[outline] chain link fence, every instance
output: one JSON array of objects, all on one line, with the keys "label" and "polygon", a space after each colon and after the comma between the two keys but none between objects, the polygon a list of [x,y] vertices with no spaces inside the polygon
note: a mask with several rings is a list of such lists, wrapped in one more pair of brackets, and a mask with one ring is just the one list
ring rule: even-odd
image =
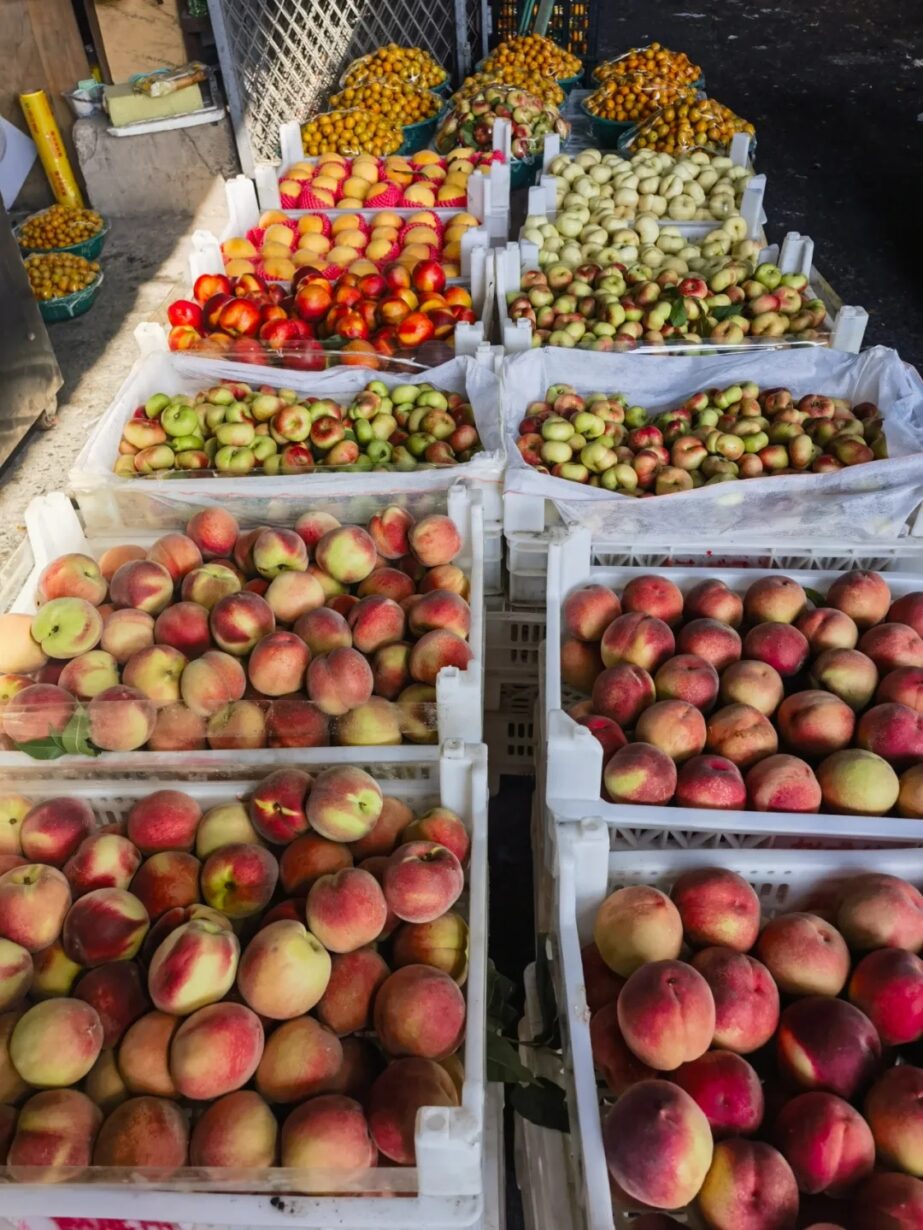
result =
[{"label": "chain link fence", "polygon": [[486,0],[356,0],[211,0],[210,12],[243,172],[252,176],[256,164],[278,159],[278,125],[287,119],[303,120],[320,111],[348,62],[388,42],[423,47],[460,80],[485,52],[489,21]]}]

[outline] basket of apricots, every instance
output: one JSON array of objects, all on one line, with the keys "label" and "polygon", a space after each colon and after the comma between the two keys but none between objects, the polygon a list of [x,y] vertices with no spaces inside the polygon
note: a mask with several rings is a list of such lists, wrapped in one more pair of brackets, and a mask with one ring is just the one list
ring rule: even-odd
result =
[{"label": "basket of apricots", "polygon": [[449,74],[433,57],[428,51],[415,47],[406,48],[391,43],[350,63],[340,80],[340,88],[344,89],[361,81],[379,79],[393,79],[408,82],[421,89],[445,90],[449,83]]},{"label": "basket of apricots", "polygon": [[330,106],[341,109],[358,108],[370,111],[401,127],[403,132],[402,153],[416,152],[426,146],[432,137],[439,115],[445,107],[445,99],[436,93],[397,78],[385,80],[364,80],[349,86],[330,98]]},{"label": "basket of apricots", "polygon": [[702,149],[723,153],[727,151],[735,134],[742,132],[755,136],[755,126],[738,116],[728,107],[711,97],[690,96],[668,105],[648,118],[632,134],[626,134],[625,147],[635,152],[644,149],[676,155],[695,149]]},{"label": "basket of apricots", "polygon": [[338,154],[323,154],[315,161],[300,161],[285,169],[279,179],[280,204],[286,209],[307,209],[348,210],[394,208],[462,208],[466,204],[468,180],[474,170],[490,161],[480,158],[474,150],[462,149],[443,157],[431,150],[421,150],[411,155],[391,155],[382,159],[363,154],[351,159]]},{"label": "basket of apricots", "polygon": [[367,109],[357,107],[320,113],[302,125],[301,131],[303,148],[306,155],[315,156],[332,152],[352,156],[364,153],[381,156],[398,151],[404,141],[402,127],[383,115]]},{"label": "basket of apricots", "polygon": [[612,148],[618,135],[670,105],[680,101],[695,98],[694,87],[633,72],[622,75],[608,77],[600,86],[581,102],[581,109],[588,118],[594,139],[604,148]]},{"label": "basket of apricots", "polygon": [[[517,82],[508,82],[506,74],[513,68],[523,68],[532,78],[540,80],[550,76],[556,80],[568,94],[579,81],[583,72],[583,65],[580,59],[545,36],[533,33],[525,35],[515,35],[499,44],[483,63],[482,71],[490,76],[493,81],[500,81],[506,84],[521,84]],[[532,91],[534,86],[530,83],[521,87]]]},{"label": "basket of apricots", "polygon": [[459,212],[444,222],[431,211],[419,211],[408,216],[385,210],[366,217],[361,214],[346,212],[332,217],[314,212],[293,220],[277,210],[264,213],[258,224],[243,237],[233,237],[222,243],[222,255],[228,277],[256,274],[272,281],[289,281],[305,266],[333,280],[357,261],[364,260],[379,268],[391,261],[413,264],[421,260],[439,258],[449,278],[460,276],[461,241],[465,233],[479,224],[474,215]]},{"label": "basket of apricots", "polygon": [[594,81],[601,83],[613,77],[618,77],[637,72],[649,77],[679,85],[693,85],[701,89],[704,85],[704,77],[701,67],[691,61],[686,53],[673,51],[656,42],[642,48],[634,48],[620,56],[599,64],[592,74]]}]

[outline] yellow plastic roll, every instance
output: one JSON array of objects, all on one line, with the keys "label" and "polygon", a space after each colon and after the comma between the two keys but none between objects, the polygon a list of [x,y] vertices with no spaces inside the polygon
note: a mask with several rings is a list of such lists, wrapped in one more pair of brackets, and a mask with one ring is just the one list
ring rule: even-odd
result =
[{"label": "yellow plastic roll", "polygon": [[18,95],[20,104],[44,170],[56,199],[59,204],[80,208],[84,207],[84,201],[65,149],[60,131],[44,90],[38,90]]}]

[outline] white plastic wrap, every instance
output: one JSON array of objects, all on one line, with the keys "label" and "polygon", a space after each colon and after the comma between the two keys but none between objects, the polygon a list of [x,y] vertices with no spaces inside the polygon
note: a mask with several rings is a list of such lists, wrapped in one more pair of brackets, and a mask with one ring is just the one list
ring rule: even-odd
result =
[{"label": "white plastic wrap", "polygon": [[[688,537],[692,531],[729,540],[771,526],[774,536],[804,535],[814,529],[827,536],[857,539],[898,536],[923,499],[923,379],[891,349],[877,346],[855,356],[815,347],[708,356],[620,355],[538,348],[503,362],[501,391],[508,460],[504,490],[552,499],[564,520],[589,526],[594,538]],[[638,499],[539,473],[522,459],[516,446],[519,425],[529,403],[542,400],[550,384],[569,383],[582,393],[623,391],[631,402],[656,413],[677,405],[696,390],[751,380],[763,387],[789,387],[797,397],[813,393],[877,403],[883,414],[890,458],[850,467],[833,473],[755,478],[703,487],[674,495]]]}]

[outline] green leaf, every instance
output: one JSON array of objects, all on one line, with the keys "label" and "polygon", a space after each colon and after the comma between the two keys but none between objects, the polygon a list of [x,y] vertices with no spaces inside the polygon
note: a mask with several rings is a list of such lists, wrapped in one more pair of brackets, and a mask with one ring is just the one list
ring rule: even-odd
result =
[{"label": "green leaf", "polygon": [[682,299],[677,299],[672,308],[669,319],[669,323],[676,327],[681,327],[685,325],[689,319]]},{"label": "green leaf", "polygon": [[813,589],[805,587],[804,591],[807,597],[816,607],[821,608],[827,605],[825,597]]},{"label": "green leaf", "polygon": [[515,1032],[521,1013],[519,1006],[520,993],[516,984],[510,979],[498,972],[493,962],[489,960],[487,974],[487,1002],[486,1015],[488,1029],[498,1033]]},{"label": "green leaf", "polygon": [[79,710],[70,721],[62,733],[60,740],[66,754],[77,755],[82,755],[94,757],[100,755],[99,750],[90,741],[90,726],[88,716],[85,710]]},{"label": "green leaf", "polygon": [[17,750],[22,751],[32,758],[44,761],[57,759],[66,754],[63,744],[59,738],[53,735],[46,738],[27,741],[16,744]]},{"label": "green leaf", "polygon": [[740,305],[732,303],[708,309],[708,314],[713,317],[716,321],[720,322],[739,312]]},{"label": "green leaf", "polygon": [[486,1036],[485,1056],[487,1080],[507,1084],[528,1084],[534,1080],[533,1074],[522,1064],[515,1047],[510,1041],[496,1033],[488,1032]]},{"label": "green leaf", "polygon": [[523,1118],[541,1127],[565,1133],[569,1132],[570,1126],[565,1094],[563,1090],[552,1082],[543,1078],[526,1086],[517,1086],[509,1091],[509,1101],[512,1106]]}]

